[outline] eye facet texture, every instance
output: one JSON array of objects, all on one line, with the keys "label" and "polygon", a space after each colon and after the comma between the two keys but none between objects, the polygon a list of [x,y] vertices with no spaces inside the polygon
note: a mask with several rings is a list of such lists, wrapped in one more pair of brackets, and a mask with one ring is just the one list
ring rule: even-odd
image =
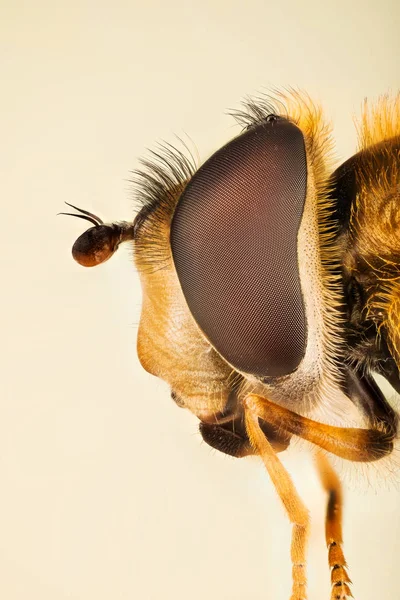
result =
[{"label": "eye facet texture", "polygon": [[180,198],[171,225],[171,248],[178,277],[189,308],[198,325],[219,353],[237,370],[257,376],[281,376],[293,372],[298,366],[306,350],[307,328],[298,268],[297,237],[306,197],[307,167],[303,134],[297,126],[282,117],[275,117],[253,126],[212,155],[193,177]]}]

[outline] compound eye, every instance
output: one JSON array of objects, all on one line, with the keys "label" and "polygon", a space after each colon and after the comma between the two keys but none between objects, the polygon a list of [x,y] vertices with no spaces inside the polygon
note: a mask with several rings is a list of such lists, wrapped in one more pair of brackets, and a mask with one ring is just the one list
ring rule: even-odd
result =
[{"label": "compound eye", "polygon": [[307,327],[299,275],[297,238],[306,196],[307,166],[304,139],[301,130],[287,119],[274,115],[246,131],[215,153],[195,174],[180,198],[172,220],[170,241],[175,268],[189,308],[200,328],[218,352],[237,370],[260,377],[281,376],[293,372],[301,362],[306,349]]}]

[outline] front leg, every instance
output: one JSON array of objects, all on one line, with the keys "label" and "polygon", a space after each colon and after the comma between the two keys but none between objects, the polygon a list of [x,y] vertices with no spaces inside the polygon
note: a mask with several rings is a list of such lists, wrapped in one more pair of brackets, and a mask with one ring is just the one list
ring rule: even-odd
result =
[{"label": "front leg", "polygon": [[[301,586],[305,586],[305,572],[301,580],[297,567],[305,564],[305,550],[308,515],[297,493],[289,476],[275,455],[269,443],[260,430],[259,419],[277,428],[282,433],[296,435],[344,459],[365,462],[376,460],[388,454],[392,451],[397,429],[397,417],[393,411],[378,411],[379,407],[371,406],[370,416],[371,429],[336,427],[305,418],[258,395],[250,394],[244,401],[247,428],[250,441],[263,459],[265,465],[294,525],[292,544],[293,576],[293,591],[292,600],[298,600]],[[346,569],[346,563],[342,549],[342,494],[340,482],[326,458],[320,453],[317,459],[322,483],[329,494],[326,521],[326,537],[328,548],[332,587],[331,600],[348,600],[352,595],[349,587],[350,581]]]},{"label": "front leg", "polygon": [[392,452],[397,428],[389,422],[382,420],[372,423],[370,429],[337,427],[312,420],[271,402],[265,398],[253,393],[246,397],[245,404],[250,411],[268,423],[279,428],[283,431],[295,435],[312,443],[329,452],[345,459],[357,462],[369,462],[377,460]]},{"label": "front leg", "polygon": [[246,429],[251,443],[256,452],[261,457],[288,515],[293,527],[291,548],[292,574],[293,582],[291,600],[306,600],[307,596],[306,589],[306,547],[309,525],[309,514],[297,492],[290,476],[283,466],[261,428],[257,414],[250,408],[246,408],[245,413]]}]

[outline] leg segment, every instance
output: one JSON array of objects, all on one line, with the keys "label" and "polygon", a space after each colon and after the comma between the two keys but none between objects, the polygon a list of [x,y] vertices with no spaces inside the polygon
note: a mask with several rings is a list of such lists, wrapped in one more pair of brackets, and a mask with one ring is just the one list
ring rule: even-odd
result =
[{"label": "leg segment", "polygon": [[245,403],[251,412],[272,425],[278,427],[282,430],[298,436],[344,459],[359,462],[368,462],[377,460],[390,453],[393,449],[393,442],[396,432],[390,427],[386,427],[385,423],[381,421],[376,427],[373,426],[369,429],[336,427],[309,419],[271,402],[265,398],[251,393],[246,399]]},{"label": "leg segment", "polygon": [[291,600],[306,600],[306,548],[309,520],[308,512],[299,496],[289,475],[278,458],[260,426],[257,414],[251,408],[245,410],[246,427],[249,439],[256,452],[260,455],[286,510],[293,527],[291,550],[293,584]]},{"label": "leg segment", "polygon": [[[303,600],[306,596],[305,555],[308,525],[308,513],[297,493],[290,477],[280,462],[260,427],[259,419],[276,428],[279,434],[287,433],[304,439],[344,459],[361,462],[368,462],[377,460],[392,452],[397,430],[397,418],[392,410],[379,412],[373,405],[369,414],[370,428],[349,428],[332,426],[303,417],[256,394],[249,394],[244,401],[246,426],[249,439],[257,454],[261,456],[271,478],[294,526],[291,551],[293,567],[293,590],[291,600]],[[326,538],[328,544],[332,586],[331,600],[347,600],[352,595],[349,587],[350,581],[346,569],[346,564],[341,547],[342,541],[341,519],[342,505],[342,494],[340,482],[326,458],[320,457],[318,461],[321,480],[329,495],[326,524]]]},{"label": "leg segment", "polygon": [[331,570],[331,579],[332,587],[331,600],[345,600],[352,596],[349,586],[351,582],[346,569],[346,563],[342,549],[342,513],[343,499],[341,483],[338,477],[327,458],[322,452],[318,452],[316,456],[316,463],[321,482],[328,495],[328,499],[325,530],[328,553],[329,566]]}]

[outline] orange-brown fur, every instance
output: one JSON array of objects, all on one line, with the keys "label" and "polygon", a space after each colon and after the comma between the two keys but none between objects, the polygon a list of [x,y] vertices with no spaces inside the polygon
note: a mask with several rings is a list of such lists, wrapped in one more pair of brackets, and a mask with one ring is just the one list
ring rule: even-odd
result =
[{"label": "orange-brown fur", "polygon": [[[349,275],[361,281],[367,295],[364,317],[375,323],[378,338],[383,333],[398,367],[400,367],[400,199],[400,151],[390,142],[383,147],[382,143],[389,140],[400,140],[400,94],[394,97],[384,96],[372,107],[365,101],[362,117],[358,125],[360,151],[370,151],[369,158],[357,172],[357,182],[359,189],[352,211],[347,252],[344,259],[345,267]],[[377,167],[377,153],[384,156],[384,166]]]}]

